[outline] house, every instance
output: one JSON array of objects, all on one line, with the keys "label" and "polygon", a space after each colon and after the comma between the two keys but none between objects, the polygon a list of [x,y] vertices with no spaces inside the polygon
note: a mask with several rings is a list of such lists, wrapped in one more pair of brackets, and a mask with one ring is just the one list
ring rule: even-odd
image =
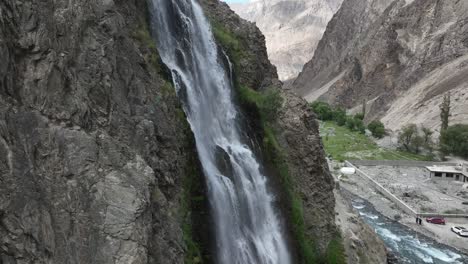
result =
[{"label": "house", "polygon": [[426,167],[429,173],[429,178],[445,180],[451,180],[463,182],[468,182],[468,164],[460,164],[457,166],[437,166],[435,165]]}]

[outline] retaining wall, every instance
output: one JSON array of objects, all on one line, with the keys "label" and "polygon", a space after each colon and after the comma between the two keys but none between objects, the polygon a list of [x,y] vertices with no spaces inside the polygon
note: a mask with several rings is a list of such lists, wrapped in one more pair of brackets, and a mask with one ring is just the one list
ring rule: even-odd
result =
[{"label": "retaining wall", "polygon": [[433,165],[442,166],[455,166],[459,165],[457,163],[443,162],[418,161],[395,160],[383,160],[379,161],[375,160],[350,160],[351,163],[358,166],[392,166],[413,167],[418,167],[435,166]]}]

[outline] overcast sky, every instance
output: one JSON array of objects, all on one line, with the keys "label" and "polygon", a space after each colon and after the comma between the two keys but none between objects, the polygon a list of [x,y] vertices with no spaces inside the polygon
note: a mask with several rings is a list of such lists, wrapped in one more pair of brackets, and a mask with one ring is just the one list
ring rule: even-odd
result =
[{"label": "overcast sky", "polygon": [[250,1],[248,0],[224,0],[225,2],[230,3],[244,3]]}]

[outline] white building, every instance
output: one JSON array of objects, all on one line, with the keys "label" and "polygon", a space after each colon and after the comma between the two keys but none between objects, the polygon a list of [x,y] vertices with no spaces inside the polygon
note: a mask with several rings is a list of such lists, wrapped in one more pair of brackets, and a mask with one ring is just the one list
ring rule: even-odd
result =
[{"label": "white building", "polygon": [[468,182],[468,164],[460,164],[457,166],[427,166],[426,169],[427,169],[429,173],[429,177],[435,179],[451,180],[463,182]]}]

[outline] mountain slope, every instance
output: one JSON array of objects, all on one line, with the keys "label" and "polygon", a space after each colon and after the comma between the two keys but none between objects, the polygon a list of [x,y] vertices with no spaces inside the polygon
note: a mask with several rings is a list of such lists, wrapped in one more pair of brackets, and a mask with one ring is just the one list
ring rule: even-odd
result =
[{"label": "mountain slope", "polygon": [[451,122],[468,122],[468,74],[468,2],[453,0],[446,1],[428,0],[397,0],[393,1],[375,0],[345,0],[340,9],[329,24],[312,60],[306,64],[293,85],[297,92],[308,100],[313,101],[319,99],[351,109],[359,106],[365,101],[369,103],[367,120],[381,118],[390,129],[398,129],[408,123],[423,124],[437,130],[440,124],[438,107],[445,93],[451,92],[453,98]]},{"label": "mountain slope", "polygon": [[277,66],[279,76],[281,80],[287,80],[296,77],[306,62],[311,59],[318,43],[322,36],[328,22],[341,4],[342,0],[315,0],[311,1],[303,0],[255,0],[246,4],[231,4],[232,9],[243,18],[256,23],[265,36],[270,60]]}]

